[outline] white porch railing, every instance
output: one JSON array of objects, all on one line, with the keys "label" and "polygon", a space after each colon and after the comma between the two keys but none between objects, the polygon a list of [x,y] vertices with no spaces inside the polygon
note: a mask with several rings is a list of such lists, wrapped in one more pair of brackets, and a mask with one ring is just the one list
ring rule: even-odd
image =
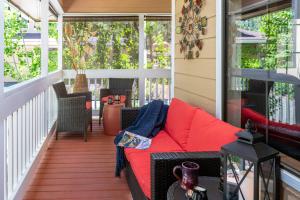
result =
[{"label": "white porch railing", "polygon": [[5,181],[4,184],[5,190],[4,199],[10,199],[14,198],[35,160],[48,135],[49,131],[55,122],[57,107],[56,98],[51,85],[56,82],[62,79],[62,71],[58,71],[47,76],[48,77],[43,77],[13,86],[4,92],[4,96],[0,106],[1,108],[0,115],[3,126],[3,134],[1,138],[4,142],[4,158],[0,162],[4,163],[4,176]]},{"label": "white porch railing", "polygon": [[[171,96],[171,70],[165,69],[139,69],[137,70],[87,70],[86,73],[88,79],[89,89],[92,93],[93,103],[93,109],[95,116],[99,109],[100,101],[99,97],[101,88],[109,88],[109,78],[128,78],[135,79],[133,86],[132,97],[132,106],[137,107],[149,102],[154,99],[162,99],[165,103],[169,103]],[[69,92],[72,92],[74,81],[76,74],[74,70],[64,70],[64,79]]]}]

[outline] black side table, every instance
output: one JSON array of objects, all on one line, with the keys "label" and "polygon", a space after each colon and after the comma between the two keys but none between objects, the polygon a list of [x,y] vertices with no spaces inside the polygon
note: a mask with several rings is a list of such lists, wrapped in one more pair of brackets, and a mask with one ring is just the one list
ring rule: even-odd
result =
[{"label": "black side table", "polygon": [[[220,178],[218,177],[211,177],[202,176],[198,177],[198,185],[206,189],[207,191],[208,200],[222,200],[223,198],[223,194],[218,190],[219,186]],[[185,193],[186,191],[181,188],[179,181],[176,181],[169,187],[167,195],[167,200],[187,200]]]}]

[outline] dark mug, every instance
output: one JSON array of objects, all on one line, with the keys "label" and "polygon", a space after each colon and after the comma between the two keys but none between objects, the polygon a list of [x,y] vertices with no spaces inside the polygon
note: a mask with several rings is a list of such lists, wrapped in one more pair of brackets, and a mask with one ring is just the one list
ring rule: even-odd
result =
[{"label": "dark mug", "polygon": [[[176,178],[180,181],[181,187],[185,190],[193,189],[198,183],[198,182],[199,164],[192,162],[188,161],[182,163],[181,166],[175,166],[173,169],[173,173]],[[177,174],[180,170],[181,172],[181,176]]]}]

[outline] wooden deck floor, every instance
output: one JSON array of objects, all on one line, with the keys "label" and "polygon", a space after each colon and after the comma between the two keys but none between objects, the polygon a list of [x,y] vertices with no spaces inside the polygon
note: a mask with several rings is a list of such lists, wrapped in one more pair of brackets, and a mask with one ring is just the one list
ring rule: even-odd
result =
[{"label": "wooden deck floor", "polygon": [[29,200],[46,200],[51,199],[60,200],[64,199],[83,200],[91,200],[95,199],[100,200],[132,200],[124,175],[121,179],[114,177],[115,157],[115,148],[113,144],[113,137],[104,135],[102,127],[100,127],[96,121],[93,124],[93,132],[88,134],[88,142],[84,142],[82,136],[73,134],[61,134],[57,142],[52,136],[48,149],[43,157],[32,182],[28,187],[24,199]]}]

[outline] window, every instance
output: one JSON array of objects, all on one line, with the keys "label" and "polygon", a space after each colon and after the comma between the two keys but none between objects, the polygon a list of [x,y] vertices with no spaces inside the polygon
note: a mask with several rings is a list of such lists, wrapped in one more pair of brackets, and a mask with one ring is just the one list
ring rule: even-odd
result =
[{"label": "window", "polygon": [[[295,22],[299,21],[300,14],[299,9],[296,5],[296,0],[284,1],[276,1],[272,3],[268,1],[264,4],[258,1],[234,0],[226,0],[226,16],[227,20],[226,25],[226,60],[225,64],[226,74],[226,115],[227,121],[238,126],[243,127],[249,118],[256,126],[258,131],[265,135],[266,142],[286,155],[291,159],[300,160],[300,78],[299,74],[300,64],[300,47],[299,42],[300,32],[299,26]],[[289,167],[296,168],[297,164]]]},{"label": "window", "polygon": [[48,49],[49,47],[48,56],[48,72],[52,72],[57,70],[58,68],[58,31],[57,27],[58,23],[57,20],[58,20],[57,16],[58,16],[55,10],[52,6],[51,3],[49,9],[50,17],[49,15],[48,38],[49,36],[48,43]]},{"label": "window", "polygon": [[146,49],[147,61],[146,68],[151,69],[171,69],[171,17],[151,16],[145,16],[145,21]]},{"label": "window", "polygon": [[[4,40],[5,44],[4,55],[4,65],[5,87],[8,87],[17,83],[30,79],[34,78],[40,75],[40,71],[41,51],[40,42],[41,40],[40,25],[37,19],[22,12],[18,9],[12,4],[6,3],[4,10],[4,19],[5,23],[4,28]],[[38,3],[33,6],[37,13],[34,14],[38,15],[40,10],[40,3]]]},{"label": "window", "polygon": [[138,69],[138,62],[139,32],[138,27],[138,17],[123,17],[94,17],[64,18],[64,34],[63,65],[64,69],[76,69],[80,70],[93,69]]}]

